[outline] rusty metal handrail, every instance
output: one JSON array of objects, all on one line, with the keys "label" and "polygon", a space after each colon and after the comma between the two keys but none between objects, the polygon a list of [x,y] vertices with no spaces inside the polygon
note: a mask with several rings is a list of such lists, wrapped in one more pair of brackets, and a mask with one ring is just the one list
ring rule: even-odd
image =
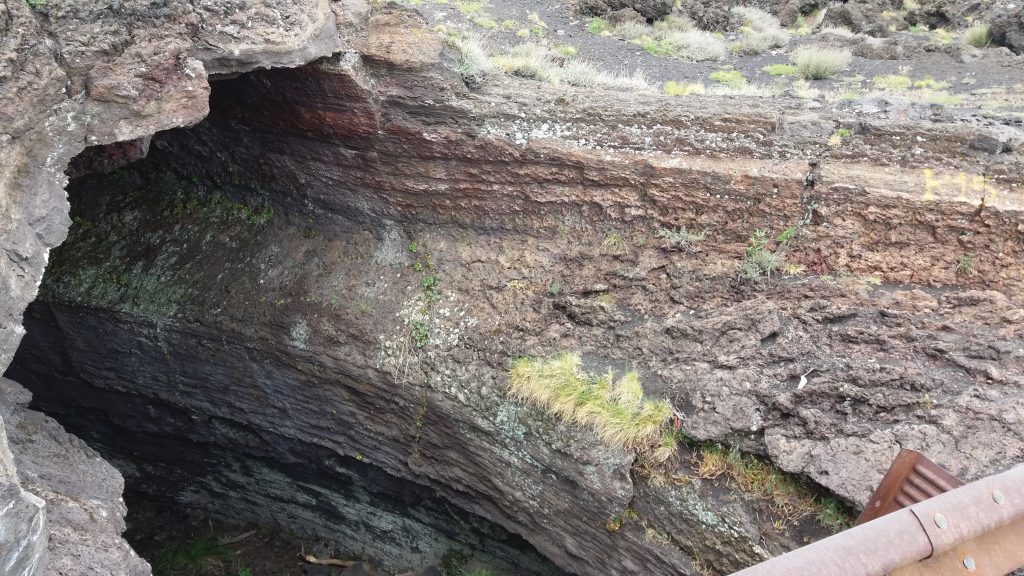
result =
[{"label": "rusty metal handrail", "polygon": [[733,576],[883,576],[903,567],[945,553],[1010,524],[1024,521],[1024,465],[971,483],[860,525],[838,534],[735,573]]}]

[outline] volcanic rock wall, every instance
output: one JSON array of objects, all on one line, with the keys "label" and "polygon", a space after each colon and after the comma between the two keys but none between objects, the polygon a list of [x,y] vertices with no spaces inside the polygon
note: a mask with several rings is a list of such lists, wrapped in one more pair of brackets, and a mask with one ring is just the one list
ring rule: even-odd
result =
[{"label": "volcanic rock wall", "polygon": [[[300,69],[256,72],[216,83],[209,118],[197,127],[154,136],[146,160],[108,176],[82,176],[74,184],[76,227],[54,257],[39,299],[25,319],[31,330],[9,375],[35,391],[36,403],[105,452],[142,491],[172,494],[181,504],[233,511],[240,520],[269,520],[365,549],[392,568],[406,568],[455,547],[473,548],[526,573],[556,573],[517,534],[563,570],[579,574],[712,571],[726,573],[798,544],[798,530],[731,486],[692,479],[682,484],[655,482],[636,468],[631,453],[605,447],[590,433],[509,401],[504,393],[509,358],[580,350],[595,371],[632,364],[642,372],[649,395],[667,397],[686,416],[682,428],[695,439],[723,441],[762,455],[860,505],[900,446],[921,449],[963,478],[976,478],[1024,458],[1022,433],[1021,188],[1020,128],[997,119],[867,101],[825,111],[797,101],[729,103],[698,97],[668,106],[660,96],[566,89],[498,79],[471,93],[453,71],[452,56],[415,15],[389,7],[370,18],[365,32],[349,21],[350,49],[343,50],[321,3],[265,15],[300,21],[303,32],[260,61],[278,27],[214,26],[189,10],[149,16],[153,22],[224,35],[184,50],[125,49],[117,66],[81,66],[110,58],[84,42],[65,69],[37,42],[36,76],[15,94],[47,93],[41,82],[87,89],[88,97],[27,100],[41,109],[5,117],[19,130],[6,148],[3,217],[12,298],[3,302],[8,355],[20,336],[19,316],[68,220],[57,174],[82,145],[130,139],[200,119],[206,112],[202,61],[223,73],[297,62],[337,50],[336,55]],[[795,228],[789,278],[742,283],[735,272],[753,230]],[[707,235],[684,252],[663,245],[655,230],[683,225]],[[87,38],[81,13],[55,10],[50,19]],[[860,136],[839,151],[824,144],[840,125]],[[969,146],[980,138],[997,139],[1003,154],[985,154]],[[355,13],[344,3],[332,5],[340,22]],[[12,4],[14,18],[39,18]]]},{"label": "volcanic rock wall", "polygon": [[[23,310],[35,296],[51,249],[63,240],[70,222],[64,186],[67,163],[86,146],[128,140],[199,121],[207,112],[207,73],[237,73],[260,67],[297,65],[338,50],[343,43],[336,26],[366,7],[358,2],[252,2],[246,11],[219,3],[172,2],[153,4],[148,2],[50,1],[37,6],[20,0],[0,0],[0,195],[0,322],[0,370],[6,369],[24,332],[21,320]],[[85,491],[116,498],[104,504],[112,511],[120,510],[116,501],[120,477],[112,468],[96,477],[86,469],[65,468],[55,477],[33,484],[23,471],[19,480],[13,465],[33,467],[37,448],[51,444],[44,439],[13,446],[0,439],[0,452],[13,458],[4,458],[0,509],[19,511],[20,519],[4,518],[27,530],[5,530],[0,538],[0,562],[14,573],[40,574],[46,568],[41,553],[47,546],[43,507],[18,484],[46,500],[51,513],[50,573],[119,573],[135,571],[132,562],[120,558],[111,563],[96,530],[67,520],[61,490],[83,488],[66,482],[74,478],[103,478]],[[4,417],[26,422],[37,418],[18,407],[21,391],[6,398]],[[68,539],[94,543],[99,551],[79,557],[81,550],[67,544]],[[71,453],[85,453],[76,444]]]},{"label": "volcanic rock wall", "polygon": [[[668,108],[658,96],[570,91],[498,79],[471,95],[452,71],[440,42],[410,13],[387,9],[373,17],[357,49],[300,69],[255,73],[216,83],[209,118],[195,128],[156,136],[146,160],[109,178],[85,177],[74,184],[79,222],[58,254],[28,321],[31,334],[10,373],[36,392],[38,404],[99,445],[146,489],[172,492],[191,505],[267,510],[276,522],[319,533],[340,517],[364,528],[339,539],[364,543],[396,569],[437,552],[402,557],[394,526],[370,530],[366,513],[343,510],[354,499],[336,480],[364,476],[401,479],[523,537],[564,570],[580,574],[693,571],[706,562],[723,574],[795,545],[794,532],[734,489],[706,482],[656,484],[635,469],[631,454],[606,448],[589,433],[508,401],[503,392],[509,357],[579,350],[595,370],[631,364],[643,373],[650,395],[667,397],[687,416],[682,427],[693,438],[724,441],[764,456],[861,505],[899,447],[920,448],[963,478],[979,477],[1022,458],[1020,155],[985,155],[966,145],[981,135],[1020,140],[1020,130],[983,117],[954,117],[940,109],[865,105],[824,112],[793,102],[745,105],[739,114],[700,97]],[[736,267],[755,228],[779,232],[792,225],[799,233],[786,258],[796,267],[790,277],[751,284],[737,280]],[[188,450],[144,450],[129,439],[161,437],[245,457],[193,475],[170,475]],[[688,251],[667,250],[652,231],[681,224],[708,235]],[[839,152],[826,148],[827,135],[840,126],[854,126],[862,137]],[[244,482],[271,478],[279,486],[261,495]],[[988,175],[965,194],[957,175]],[[280,504],[297,487],[320,498]],[[312,475],[281,468],[282,462],[319,466]],[[609,528],[629,510],[640,520]],[[395,501],[384,482],[378,500]],[[465,544],[450,533],[433,541]]]}]

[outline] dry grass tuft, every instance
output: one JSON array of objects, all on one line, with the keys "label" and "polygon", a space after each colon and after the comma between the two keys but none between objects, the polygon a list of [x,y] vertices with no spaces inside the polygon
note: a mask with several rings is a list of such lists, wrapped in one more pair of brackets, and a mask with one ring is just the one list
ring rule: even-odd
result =
[{"label": "dry grass tuft", "polygon": [[847,67],[851,60],[851,54],[848,50],[835,49],[822,46],[806,46],[796,49],[791,55],[791,61],[797,66],[800,76],[805,79],[812,80],[826,79],[835,75]]},{"label": "dry grass tuft", "polygon": [[790,35],[781,25],[777,17],[763,10],[753,7],[736,6],[730,9],[731,14],[742,22],[739,28],[740,39],[731,45],[731,49],[734,53],[754,55],[776,48],[784,47],[790,41]]},{"label": "dry grass tuft", "polygon": [[978,23],[965,30],[963,34],[963,39],[964,43],[977,48],[985,48],[989,46],[992,41],[988,24]]},{"label": "dry grass tuft", "polygon": [[552,83],[562,83],[583,87],[600,87],[638,91],[647,91],[653,89],[642,71],[636,71],[631,74],[614,73],[601,70],[589,62],[573,58],[568,59],[552,50],[534,43],[525,43],[510,48],[507,53],[493,57],[491,61],[496,68],[510,74]]},{"label": "dry grass tuft", "polygon": [[461,37],[449,36],[445,40],[460,51],[460,57],[457,67],[457,71],[468,84],[481,84],[487,77],[495,72],[495,67],[478,37],[471,35]]},{"label": "dry grass tuft", "polygon": [[666,460],[675,452],[673,443],[671,453],[662,434],[673,411],[666,400],[645,400],[643,389],[636,371],[628,371],[616,381],[611,372],[601,376],[582,374],[580,366],[581,361],[578,354],[564,353],[549,360],[521,358],[514,361],[511,368],[509,391],[514,398],[542,408],[566,421],[592,428],[602,440],[610,445],[647,452],[653,451]]},{"label": "dry grass tuft", "polygon": [[820,523],[836,532],[847,527],[852,522],[842,504],[833,498],[816,496],[811,485],[801,478],[784,472],[776,467],[753,456],[744,454],[734,448],[726,448],[720,445],[706,445],[692,455],[698,478],[713,479],[725,475],[750,497],[764,500],[779,519],[776,526],[783,526],[810,516],[815,516]]}]

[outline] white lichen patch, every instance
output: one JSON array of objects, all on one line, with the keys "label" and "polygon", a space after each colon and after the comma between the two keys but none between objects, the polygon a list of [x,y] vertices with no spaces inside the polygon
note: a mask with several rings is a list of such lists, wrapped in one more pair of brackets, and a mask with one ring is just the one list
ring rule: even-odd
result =
[{"label": "white lichen patch", "polygon": [[396,322],[392,330],[377,337],[379,344],[376,359],[377,368],[387,371],[399,382],[406,381],[409,371],[419,365],[423,358],[436,359],[456,347],[468,330],[478,323],[478,319],[471,315],[466,307],[459,303],[455,294],[448,291],[436,302],[428,301],[424,294],[418,293],[404,302],[395,316]]}]

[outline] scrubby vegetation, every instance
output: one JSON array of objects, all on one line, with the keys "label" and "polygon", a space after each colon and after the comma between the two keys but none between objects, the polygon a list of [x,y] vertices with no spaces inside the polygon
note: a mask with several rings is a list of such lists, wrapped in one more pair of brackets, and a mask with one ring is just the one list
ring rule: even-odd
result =
[{"label": "scrubby vegetation", "polygon": [[728,48],[720,36],[703,30],[696,29],[691,21],[683,17],[671,15],[651,25],[638,21],[627,21],[610,28],[606,21],[596,19],[591,21],[588,30],[595,33],[607,34],[630,41],[651,54],[669,56],[691,61],[718,60],[728,55]]},{"label": "scrubby vegetation", "polygon": [[963,39],[964,43],[977,48],[985,48],[989,46],[992,41],[988,24],[979,23],[972,26],[965,31],[963,35]]},{"label": "scrubby vegetation", "polygon": [[801,478],[784,472],[771,464],[753,456],[744,454],[734,448],[727,448],[718,444],[706,444],[694,453],[693,460],[699,478],[713,479],[725,476],[737,484],[738,488],[749,496],[764,500],[777,517],[776,527],[781,528],[790,523],[809,516],[814,516],[824,526],[837,532],[849,527],[852,522],[845,506],[835,498],[817,496],[811,486]]},{"label": "scrubby vegetation", "polygon": [[710,81],[723,84],[733,89],[739,89],[747,86],[747,81],[742,72],[731,67],[713,72],[708,77]]},{"label": "scrubby vegetation", "polygon": [[790,36],[788,32],[783,29],[778,19],[773,15],[759,8],[738,6],[731,9],[731,14],[740,20],[741,24],[738,29],[740,39],[730,46],[731,52],[739,54],[759,54],[772,49],[783,47],[789,42]]},{"label": "scrubby vegetation", "polygon": [[706,238],[706,233],[689,231],[684,227],[678,228],[660,228],[655,232],[655,236],[663,240],[663,248],[670,250],[690,250],[696,244],[702,241]]},{"label": "scrubby vegetation", "polygon": [[740,278],[749,282],[760,282],[766,280],[770,280],[772,275],[780,270],[785,264],[785,256],[790,241],[796,236],[798,229],[794,226],[785,230],[774,239],[774,247],[770,246],[771,239],[767,230],[757,229],[750,237],[739,271]]},{"label": "scrubby vegetation", "polygon": [[831,78],[847,67],[852,59],[849,51],[821,46],[806,46],[794,50],[790,57],[798,72],[801,77],[808,80],[817,80]]},{"label": "scrubby vegetation", "polygon": [[630,90],[649,90],[650,86],[644,74],[639,71],[632,74],[615,74],[601,70],[589,62],[572,58],[567,58],[544,46],[534,43],[524,43],[512,47],[506,53],[495,56],[491,61],[497,69],[510,74],[552,83],[561,83],[583,87],[593,87],[598,86]]}]

